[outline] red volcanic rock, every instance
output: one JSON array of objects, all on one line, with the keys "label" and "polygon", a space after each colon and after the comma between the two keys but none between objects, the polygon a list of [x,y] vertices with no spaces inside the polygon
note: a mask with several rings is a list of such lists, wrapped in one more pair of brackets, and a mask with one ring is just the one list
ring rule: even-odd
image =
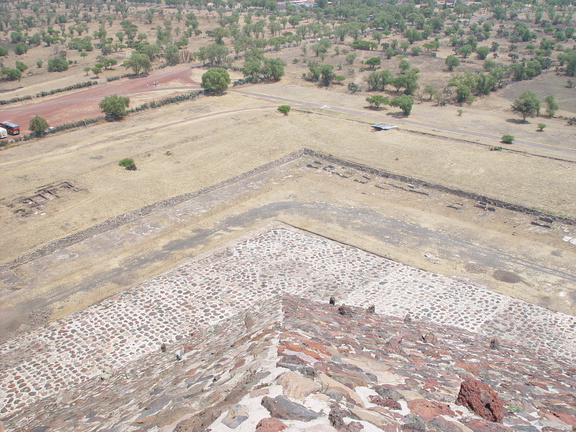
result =
[{"label": "red volcanic rock", "polygon": [[568,414],[568,413],[560,411],[553,411],[545,409],[541,410],[539,414],[543,416],[552,421],[565,423],[567,425],[576,425],[576,416]]},{"label": "red volcanic rock", "polygon": [[369,398],[370,402],[380,406],[396,410],[400,410],[402,409],[400,403],[392,399],[385,399],[377,395],[370,395]]},{"label": "red volcanic rock", "polygon": [[477,365],[461,362],[455,362],[455,367],[461,368],[474,375],[478,376],[480,373],[479,369]]},{"label": "red volcanic rock", "polygon": [[256,427],[255,432],[280,432],[288,427],[280,420],[276,418],[265,418],[260,420]]},{"label": "red volcanic rock", "polygon": [[408,407],[412,414],[418,415],[428,421],[432,420],[439,415],[455,416],[456,414],[450,409],[448,405],[441,403],[433,401],[429,401],[425,399],[415,399],[408,402]]},{"label": "red volcanic rock", "polygon": [[478,380],[472,379],[466,379],[461,385],[458,396],[456,400],[456,404],[464,406],[468,408],[481,417],[492,422],[502,422],[504,414],[504,406],[503,402],[494,391],[487,385]]},{"label": "red volcanic rock", "polygon": [[398,334],[391,337],[389,341],[385,343],[385,348],[387,352],[399,354],[404,354],[404,351],[402,347],[402,343],[403,337]]}]

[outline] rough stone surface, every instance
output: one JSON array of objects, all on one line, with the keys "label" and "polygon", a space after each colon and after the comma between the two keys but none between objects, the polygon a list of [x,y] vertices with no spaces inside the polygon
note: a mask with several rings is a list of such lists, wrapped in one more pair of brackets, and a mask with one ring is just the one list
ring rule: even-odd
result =
[{"label": "rough stone surface", "polygon": [[264,418],[258,422],[256,428],[256,432],[279,432],[287,428],[287,425],[283,423],[280,419],[274,418]]},{"label": "rough stone surface", "polygon": [[461,385],[459,393],[455,403],[467,407],[480,416],[485,419],[494,422],[501,422],[504,415],[504,406],[503,402],[498,396],[495,391],[490,388],[487,384],[475,379],[466,379]]},{"label": "rough stone surface", "polygon": [[283,393],[290,398],[303,399],[310,394],[321,390],[321,385],[317,382],[300,374],[292,372],[286,372],[279,377],[277,383],[283,386]]},{"label": "rough stone surface", "polygon": [[[187,432],[230,430],[223,422],[233,406],[249,415],[235,427],[235,432],[252,432],[260,420],[270,417],[261,400],[284,400],[318,416],[308,422],[284,419],[286,427],[315,432],[335,430],[328,415],[337,408],[351,413],[342,417],[342,428],[393,431],[410,430],[475,431],[571,431],[576,413],[576,371],[573,360],[576,326],[574,317],[555,313],[439,275],[427,273],[383,258],[287,228],[275,228],[238,242],[209,256],[194,260],[74,315],[48,325],[0,346],[0,419],[6,431],[26,431],[42,428],[64,432],[119,431]],[[472,376],[482,378],[504,402],[502,424],[485,421],[475,412],[455,403],[462,382]],[[316,383],[315,389],[303,399],[294,398],[279,377],[290,371]],[[417,400],[448,408],[431,420]],[[325,300],[333,294],[353,315],[342,315]],[[421,335],[434,334],[440,343],[426,343]],[[501,342],[498,350],[490,348],[490,340],[497,336]],[[378,313],[367,313],[366,307],[375,303]],[[408,323],[401,319],[409,312],[413,318]],[[392,340],[399,349],[390,350]]]},{"label": "rough stone surface", "polygon": [[301,405],[293,402],[284,396],[278,396],[273,399],[266,396],[262,400],[262,404],[270,413],[272,417],[281,419],[290,420],[309,421],[318,418],[320,414],[307,409]]},{"label": "rough stone surface", "polygon": [[445,404],[433,401],[429,401],[425,399],[414,399],[408,402],[408,407],[412,413],[416,414],[428,421],[430,421],[436,418],[441,415],[455,416],[455,413],[451,410],[449,406]]}]

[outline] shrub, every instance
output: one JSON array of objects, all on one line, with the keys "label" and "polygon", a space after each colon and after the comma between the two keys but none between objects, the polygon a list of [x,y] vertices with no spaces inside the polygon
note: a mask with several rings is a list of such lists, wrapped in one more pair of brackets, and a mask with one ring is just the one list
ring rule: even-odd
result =
[{"label": "shrub", "polygon": [[27,45],[23,42],[19,42],[21,43],[16,44],[14,48],[14,51],[16,55],[21,55],[25,54],[28,50],[28,49]]},{"label": "shrub", "polygon": [[55,57],[57,58],[53,58],[48,61],[48,72],[60,72],[64,71],[68,69],[68,62],[64,59],[60,57]]},{"label": "shrub", "polygon": [[541,132],[542,132],[547,125],[543,123],[539,123],[538,126],[538,131]]},{"label": "shrub", "polygon": [[514,140],[514,136],[508,134],[504,134],[501,138],[501,142],[507,144],[512,144]]},{"label": "shrub", "polygon": [[132,158],[125,158],[119,161],[119,166],[121,166],[125,168],[127,170],[136,170],[137,168]]},{"label": "shrub", "polygon": [[278,107],[277,110],[285,115],[288,115],[289,111],[290,113],[291,107],[288,105],[282,105]]}]

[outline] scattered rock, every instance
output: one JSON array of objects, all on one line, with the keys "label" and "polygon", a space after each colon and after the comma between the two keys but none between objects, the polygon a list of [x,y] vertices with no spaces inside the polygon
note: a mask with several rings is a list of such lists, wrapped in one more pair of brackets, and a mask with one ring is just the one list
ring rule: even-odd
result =
[{"label": "scattered rock", "polygon": [[311,393],[319,391],[322,387],[320,384],[295,372],[290,371],[283,374],[277,379],[277,384],[282,385],[284,395],[291,398],[299,399],[303,399]]},{"label": "scattered rock", "polygon": [[351,413],[337,406],[331,408],[328,418],[331,425],[335,428],[339,430],[345,428],[346,424],[343,417],[349,417]]},{"label": "scattered rock", "polygon": [[461,362],[455,362],[454,366],[465,370],[470,373],[476,376],[480,376],[480,371],[477,365],[476,364],[472,364]]},{"label": "scattered rock", "polygon": [[434,333],[430,332],[429,333],[423,334],[421,337],[423,342],[426,343],[434,345],[437,343],[437,338]]},{"label": "scattered rock", "polygon": [[514,430],[500,424],[478,419],[474,419],[467,423],[466,422],[466,426],[470,429],[475,432],[511,432]]},{"label": "scattered rock", "polygon": [[167,348],[166,344],[164,343],[162,343],[160,347],[161,351],[162,352],[166,352]]},{"label": "scattered rock", "polygon": [[331,296],[329,300],[329,304],[331,305],[335,305],[336,304],[336,300],[335,297]]},{"label": "scattered rock", "polygon": [[234,429],[248,419],[248,412],[246,407],[238,404],[231,407],[225,417],[222,421],[222,423],[232,429]]},{"label": "scattered rock", "polygon": [[374,312],[375,314],[375,305],[370,305],[367,309],[367,313],[373,314]]},{"label": "scattered rock", "polygon": [[504,407],[503,402],[494,391],[487,385],[476,379],[468,379],[462,382],[458,396],[455,403],[459,405],[465,406],[481,417],[492,422],[501,423],[504,415]]},{"label": "scattered rock", "polygon": [[460,425],[450,421],[445,420],[438,417],[427,423],[428,431],[435,430],[438,432],[463,432],[463,428]]},{"label": "scattered rock", "polygon": [[345,427],[344,431],[347,432],[357,432],[363,429],[364,427],[361,423],[356,421],[352,421]]},{"label": "scattered rock", "polygon": [[500,343],[498,339],[496,338],[492,338],[490,342],[490,348],[494,350],[499,350],[500,346]]},{"label": "scattered rock", "polygon": [[456,414],[452,411],[448,405],[441,403],[424,399],[414,399],[408,402],[408,407],[413,414],[416,414],[428,421],[432,420],[440,415],[455,416]]},{"label": "scattered rock", "polygon": [[397,401],[403,398],[401,394],[393,388],[382,385],[378,385],[373,388],[373,389],[381,398],[385,400],[390,399],[394,401]]},{"label": "scattered rock", "polygon": [[254,321],[253,316],[249,313],[247,313],[244,318],[244,322],[247,329],[250,330],[254,325]]},{"label": "scattered rock", "polygon": [[343,384],[337,381],[322,372],[319,377],[324,389],[325,389],[325,393],[331,392],[331,394],[338,393],[340,394],[353,404],[360,406],[364,406],[362,400],[355,391]]},{"label": "scattered rock", "polygon": [[380,406],[395,410],[401,410],[402,408],[399,402],[390,398],[386,399],[382,398],[381,396],[375,395],[371,395],[370,394],[369,399],[370,402]]},{"label": "scattered rock", "polygon": [[338,308],[338,313],[343,316],[353,317],[352,316],[352,312],[351,308],[344,305]]},{"label": "scattered rock", "polygon": [[410,313],[407,313],[404,318],[404,322],[406,323],[410,323],[412,322],[412,318]]},{"label": "scattered rock", "polygon": [[404,354],[404,352],[401,345],[402,343],[403,337],[400,335],[395,335],[387,342],[385,344],[385,348],[387,352],[390,352],[398,354]]},{"label": "scattered rock", "polygon": [[260,420],[256,427],[255,432],[280,432],[288,427],[280,420],[276,418],[265,418]]},{"label": "scattered rock", "polygon": [[403,423],[401,428],[404,430],[420,432],[426,432],[426,427],[425,422],[419,416],[414,414],[406,415],[402,420]]},{"label": "scattered rock", "polygon": [[267,396],[263,398],[261,403],[270,413],[271,417],[289,420],[310,421],[319,417],[320,413],[312,411],[299,404],[293,402],[284,396],[280,395],[273,399]]}]

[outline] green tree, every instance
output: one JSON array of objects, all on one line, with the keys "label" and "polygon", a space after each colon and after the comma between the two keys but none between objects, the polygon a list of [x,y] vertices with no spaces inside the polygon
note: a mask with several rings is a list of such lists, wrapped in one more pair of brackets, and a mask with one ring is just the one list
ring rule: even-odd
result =
[{"label": "green tree", "polygon": [[100,110],[106,114],[107,118],[110,118],[116,120],[122,119],[126,114],[126,107],[127,109],[131,100],[127,97],[115,95],[107,96],[99,103]]},{"label": "green tree", "polygon": [[485,60],[488,55],[490,52],[490,48],[486,46],[480,46],[482,47],[477,47],[476,51],[477,55],[480,60]]},{"label": "green tree", "polygon": [[15,68],[2,67],[0,70],[1,74],[6,77],[7,81],[13,81],[20,80],[22,76],[22,73],[19,69]]},{"label": "green tree", "polygon": [[66,71],[68,68],[68,63],[65,58],[59,57],[54,57],[56,58],[49,59],[48,62],[48,66],[47,68],[48,72],[59,72]]},{"label": "green tree", "polygon": [[428,95],[430,101],[435,96],[438,91],[432,84],[426,84],[423,90],[423,94]]},{"label": "green tree", "polygon": [[279,58],[265,58],[263,61],[263,65],[260,71],[265,75],[271,80],[275,81],[279,81],[284,74],[285,73],[284,68],[286,64]]},{"label": "green tree", "polygon": [[446,57],[445,62],[446,66],[448,67],[448,71],[453,72],[454,68],[460,65],[460,61],[455,55],[451,54]]},{"label": "green tree", "polygon": [[472,45],[468,44],[465,44],[458,49],[458,54],[462,55],[463,58],[467,58],[472,52],[473,48]]},{"label": "green tree", "polygon": [[197,54],[197,56],[201,61],[216,65],[220,65],[224,63],[228,54],[228,50],[225,46],[215,43],[207,46],[202,46]]},{"label": "green tree", "polygon": [[390,102],[390,105],[396,107],[400,108],[403,112],[405,116],[409,116],[411,112],[411,110],[413,106],[414,100],[411,96],[405,95],[400,95],[402,96],[398,96],[394,97]]},{"label": "green tree", "polygon": [[374,108],[379,109],[381,105],[388,105],[390,102],[388,98],[384,96],[380,95],[375,95],[373,96],[367,97],[366,100],[370,105],[370,106]]},{"label": "green tree", "polygon": [[320,79],[323,85],[327,87],[329,86],[332,81],[336,78],[336,74],[334,70],[334,66],[326,64],[320,66]]},{"label": "green tree", "polygon": [[367,65],[370,69],[374,69],[381,64],[381,59],[378,57],[373,57],[365,61],[365,65]]},{"label": "green tree", "polygon": [[350,92],[354,94],[355,93],[361,90],[359,86],[355,83],[354,82],[350,82],[347,87]]},{"label": "green tree", "polygon": [[245,77],[251,77],[253,83],[258,81],[258,75],[260,75],[261,67],[261,60],[256,58],[246,58],[242,71]]},{"label": "green tree", "polygon": [[16,61],[15,65],[17,69],[23,72],[27,69],[28,69],[27,65],[20,61]]},{"label": "green tree", "polygon": [[132,69],[134,74],[138,75],[138,74],[142,73],[147,74],[152,68],[152,64],[150,58],[145,54],[137,52],[133,52],[129,59],[125,60],[122,65],[127,69]]},{"label": "green tree", "polygon": [[23,42],[20,42],[16,44],[14,48],[14,51],[16,55],[21,55],[25,54],[28,50],[28,46]]},{"label": "green tree", "polygon": [[408,61],[406,59],[402,59],[399,63],[399,69],[403,72],[405,72],[409,70],[410,69],[410,65]]},{"label": "green tree", "polygon": [[540,102],[534,92],[527,90],[518,96],[515,100],[512,105],[512,110],[521,113],[523,117],[523,121],[526,122],[526,117],[535,115],[539,114],[540,108]]},{"label": "green tree", "polygon": [[501,142],[507,144],[512,144],[514,140],[514,136],[513,136],[509,134],[504,134],[501,138]]},{"label": "green tree", "polygon": [[221,68],[209,68],[202,76],[202,81],[201,86],[206,89],[211,89],[218,93],[224,92],[228,87],[231,81],[229,74],[225,69]]},{"label": "green tree", "polygon": [[38,136],[43,135],[48,128],[49,126],[46,120],[36,115],[30,121],[29,126],[29,130]]},{"label": "green tree", "polygon": [[8,49],[3,46],[0,46],[0,57],[2,57],[7,56],[9,52]]},{"label": "green tree", "polygon": [[559,106],[555,99],[555,95],[549,94],[544,99],[545,104],[546,102],[546,113],[547,113],[549,117],[553,117],[555,113],[559,108]]},{"label": "green tree", "polygon": [[559,64],[564,67],[564,71],[567,76],[572,76],[576,75],[576,50],[569,49],[564,52],[558,55]]},{"label": "green tree", "polygon": [[177,45],[173,44],[168,44],[165,49],[164,54],[165,59],[167,64],[172,66],[177,64],[180,62],[179,49]]},{"label": "green tree", "polygon": [[282,105],[278,107],[277,110],[283,114],[287,116],[291,109],[292,108],[288,105]]}]

